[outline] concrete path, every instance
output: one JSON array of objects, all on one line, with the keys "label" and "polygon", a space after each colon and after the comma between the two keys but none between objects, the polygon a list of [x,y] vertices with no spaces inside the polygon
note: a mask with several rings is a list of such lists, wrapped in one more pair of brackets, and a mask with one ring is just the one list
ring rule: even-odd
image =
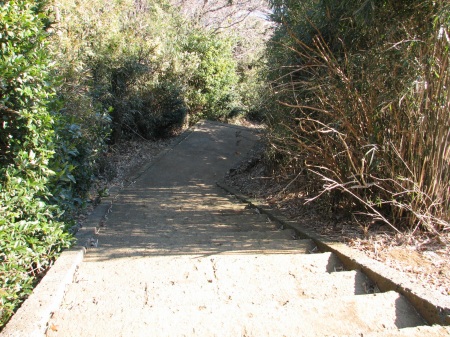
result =
[{"label": "concrete path", "polygon": [[294,232],[278,228],[264,216],[227,195],[215,184],[237,161],[241,160],[257,140],[257,136],[247,129],[207,122],[196,126],[190,135],[154,164],[133,184],[123,190],[113,203],[105,226],[98,235],[98,247],[90,249],[66,292],[62,305],[53,315],[48,325],[47,336],[341,336],[392,336],[440,335],[433,328],[424,326],[425,322],[402,296],[395,292],[369,294],[370,283],[360,271],[341,271],[340,261],[331,253],[316,253],[315,246],[310,240],[296,240]]}]

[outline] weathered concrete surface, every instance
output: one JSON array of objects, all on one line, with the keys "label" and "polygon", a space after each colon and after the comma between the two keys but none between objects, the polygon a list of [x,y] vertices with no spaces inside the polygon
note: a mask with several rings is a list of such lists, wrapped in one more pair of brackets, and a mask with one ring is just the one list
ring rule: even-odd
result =
[{"label": "weathered concrete surface", "polygon": [[67,286],[72,283],[75,271],[82,262],[85,251],[84,247],[79,249],[72,249],[67,251],[59,258],[46,275],[43,281],[34,289],[33,294],[25,301],[20,309],[14,316],[7,326],[0,334],[2,336],[42,336],[47,329],[48,321],[53,311],[58,308],[62,300]]},{"label": "weathered concrete surface", "polygon": [[402,296],[395,292],[368,295],[365,291],[366,278],[362,273],[352,271],[334,272],[342,269],[342,264],[333,253],[307,254],[316,251],[316,244],[309,240],[294,240],[293,230],[281,230],[265,216],[230,197],[214,183],[253,146],[257,137],[247,129],[207,122],[199,125],[180,143],[139,176],[135,183],[124,189],[109,206],[106,224],[95,237],[97,247],[89,249],[67,290],[63,301],[48,323],[47,336],[324,336],[365,335],[369,333],[395,333],[409,327],[423,326],[425,322]]},{"label": "weathered concrete surface", "polygon": [[450,298],[435,291],[431,291],[426,289],[403,273],[388,267],[384,264],[368,257],[363,253],[351,248],[344,244],[325,240],[300,225],[295,221],[287,218],[278,211],[256,200],[251,200],[246,196],[220,181],[219,180],[218,185],[226,191],[232,194],[237,198],[254,208],[258,209],[259,213],[266,216],[283,227],[295,230],[298,236],[313,240],[318,247],[323,251],[333,252],[342,262],[346,269],[357,269],[362,271],[375,283],[381,291],[397,291],[408,299],[422,316],[429,324],[450,325]]}]

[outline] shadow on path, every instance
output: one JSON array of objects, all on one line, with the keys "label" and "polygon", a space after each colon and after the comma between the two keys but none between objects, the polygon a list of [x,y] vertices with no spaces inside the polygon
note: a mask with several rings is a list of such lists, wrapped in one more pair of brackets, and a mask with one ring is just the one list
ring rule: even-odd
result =
[{"label": "shadow on path", "polygon": [[88,253],[89,259],[100,260],[143,256],[176,255],[203,255],[225,253],[254,253],[263,251],[273,253],[302,253],[306,251],[292,239],[289,231],[282,231],[264,215],[258,214],[252,209],[246,209],[244,205],[227,197],[219,188],[200,184],[186,186],[181,186],[166,188],[135,188],[124,192],[113,205],[105,229],[100,232],[98,247]]},{"label": "shadow on path", "polygon": [[104,261],[110,259],[167,255],[237,253],[255,253],[263,251],[273,253],[304,253],[307,247],[302,247],[292,240],[290,231],[281,231],[263,215],[257,214],[255,210],[245,208],[243,204],[227,196],[225,192],[214,184],[234,165],[244,158],[246,154],[257,142],[257,136],[249,129],[207,122],[195,127],[191,134],[151,167],[132,185],[124,189],[114,202],[106,220],[106,227],[101,229],[97,248],[90,250],[87,256],[87,261]]}]

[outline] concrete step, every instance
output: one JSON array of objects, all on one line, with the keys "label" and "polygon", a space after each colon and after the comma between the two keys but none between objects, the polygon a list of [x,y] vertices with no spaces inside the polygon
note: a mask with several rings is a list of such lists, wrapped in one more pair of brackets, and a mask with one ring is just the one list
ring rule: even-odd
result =
[{"label": "concrete step", "polygon": [[[133,230],[167,232],[176,231],[215,231],[219,232],[236,231],[273,231],[277,230],[279,226],[275,223],[269,221],[265,215],[260,215],[256,214],[252,215],[224,216],[212,213],[176,213],[172,215],[167,215],[163,217],[157,215],[152,211],[147,215],[143,215],[140,222],[128,223],[126,230]],[[115,217],[119,218],[119,223],[127,223],[132,215],[119,214]],[[113,230],[119,226],[111,221],[107,221],[108,230]]]},{"label": "concrete step", "polygon": [[163,240],[153,243],[148,243],[148,251],[158,249],[162,252],[174,254],[198,254],[202,253],[217,254],[237,254],[237,255],[258,253],[263,254],[307,254],[314,246],[309,242],[300,242],[303,240],[292,240],[272,239],[260,240],[251,238],[234,240],[231,239],[227,240],[213,238],[209,239],[197,240],[194,242],[187,242],[182,239],[172,238],[167,240]]},{"label": "concrete step", "polygon": [[[132,289],[137,298],[122,298],[119,302],[131,302],[147,296],[148,301],[157,306],[167,303],[174,305],[205,305],[216,302],[261,305],[265,303],[277,303],[281,306],[295,298],[307,298],[311,296],[323,299],[342,295],[363,294],[361,283],[363,276],[357,272],[328,273],[329,263],[334,261],[334,255],[327,253],[313,255],[299,254],[269,254],[190,256],[161,256],[135,260],[133,269],[128,265],[112,259],[99,264],[95,261],[85,263],[85,267],[78,272],[76,279],[66,297],[68,303],[76,302],[81,294],[96,298],[100,302],[106,302],[111,294],[116,294],[120,298],[121,289]],[[316,284],[321,286],[314,289],[308,289]],[[90,289],[103,289],[94,293]]]},{"label": "concrete step", "polygon": [[201,232],[208,231],[212,231],[220,233],[223,232],[235,232],[258,231],[262,232],[269,231],[277,231],[278,227],[276,224],[263,221],[246,219],[225,219],[229,221],[223,221],[223,219],[216,221],[209,219],[209,221],[200,222],[200,218],[192,221],[184,220],[178,223],[173,222],[160,227],[153,225],[151,230],[156,230],[159,232],[188,232],[197,231]]},{"label": "concrete step", "polygon": [[242,273],[236,275],[233,270],[223,270],[218,266],[216,274],[219,280],[226,278],[228,282],[219,284],[220,296],[226,300],[237,304],[242,303],[251,303],[257,305],[263,305],[264,303],[275,302],[284,305],[295,299],[326,299],[352,295],[362,295],[366,293],[363,283],[368,281],[365,275],[357,271],[334,273],[322,273],[324,274],[306,272],[300,273],[293,270],[274,271],[268,270],[264,273],[262,265],[260,269],[252,268],[257,271],[253,276],[239,277]]},{"label": "concrete step", "polygon": [[287,230],[261,231],[236,231],[218,232],[214,230],[196,231],[175,231],[161,236],[162,238],[167,237],[182,237],[183,239],[190,240],[193,242],[199,241],[200,242],[212,240],[216,242],[223,242],[245,240],[251,239],[256,240],[281,240],[279,239],[292,240],[296,237],[294,230],[288,229]]},{"label": "concrete step", "polygon": [[243,252],[282,253],[286,252],[293,253],[308,253],[314,251],[316,245],[310,240],[292,240],[292,232],[288,231],[264,232],[233,232],[217,234],[203,233],[194,233],[175,235],[162,235],[157,233],[145,234],[136,231],[129,235],[122,235],[109,231],[105,234],[100,236],[98,240],[97,247],[91,250],[87,258],[100,255],[104,253],[111,257],[116,256],[136,256],[141,253],[143,256],[154,255],[166,255],[210,253],[245,253]]},{"label": "concrete step", "polygon": [[250,268],[257,272],[252,276],[240,277],[236,277],[234,270],[225,270],[218,268],[217,275],[219,279],[227,277],[228,282],[220,287],[221,296],[237,303],[245,302],[250,303],[259,304],[269,301],[276,301],[280,303],[288,303],[292,298],[311,299],[324,299],[352,295],[363,295],[367,294],[366,289],[364,284],[368,282],[367,277],[359,271],[353,271],[334,273],[323,273],[323,274],[291,270],[287,269],[282,271],[276,269],[274,273],[270,270],[264,271],[262,265],[260,269]]},{"label": "concrete step", "polygon": [[[78,336],[100,336],[92,334],[92,331],[101,331],[101,336],[258,336],[302,336],[306,337],[339,336],[365,336],[369,333],[395,333],[402,328],[424,325],[425,323],[402,297],[393,291],[384,294],[342,297],[338,299],[290,301],[284,304],[274,302],[257,305],[246,303],[221,303],[213,302],[200,305],[185,305],[173,303],[143,302],[138,306],[133,306],[133,302],[121,303],[119,307],[102,306],[100,301],[95,304],[89,303],[90,306],[97,306],[96,318],[88,317],[86,307],[77,308],[71,307],[66,316],[61,312],[54,316],[51,323],[62,333],[58,334],[50,331],[49,336],[71,336],[65,332],[76,331]],[[83,325],[71,318],[70,313],[82,321]]]},{"label": "concrete step", "polygon": [[[207,305],[216,302],[259,305],[274,303],[281,306],[295,298],[302,299],[308,298],[325,299],[344,295],[363,294],[364,292],[362,284],[365,280],[362,274],[354,271],[348,272],[328,273],[327,270],[335,260],[334,255],[329,253],[313,254],[266,254],[191,256],[161,256],[135,261],[133,270],[127,265],[112,260],[102,263],[100,270],[97,263],[86,263],[84,269],[79,271],[77,278],[69,292],[75,298],[69,298],[68,303],[77,302],[78,295],[88,293],[93,289],[101,288],[102,292],[93,293],[87,297],[96,297],[99,302],[107,301],[110,294],[118,293],[120,298],[120,289],[136,289],[136,299],[124,298],[120,302],[129,302],[144,297],[143,291],[145,287],[146,297],[156,306],[167,304],[174,305]],[[112,264],[117,265],[117,270],[109,269]],[[97,275],[109,275],[102,278]],[[130,280],[130,274],[135,276]],[[110,278],[114,283],[110,283]]]},{"label": "concrete step", "polygon": [[252,255],[256,254],[267,255],[295,255],[309,264],[316,265],[315,269],[332,272],[338,269],[342,268],[342,264],[335,256],[330,253],[308,254],[316,247],[310,240],[259,240],[251,239],[230,241],[212,239],[208,240],[193,242],[188,241],[182,238],[169,238],[154,240],[150,238],[143,240],[130,237],[115,238],[113,243],[108,242],[107,238],[100,237],[97,248],[91,248],[85,259],[88,261],[92,261],[108,259],[127,258],[135,256],[149,257],[151,256],[198,255],[208,254],[221,255]]},{"label": "concrete step", "polygon": [[365,274],[360,271],[346,271],[334,272],[318,277],[313,274],[304,274],[301,278],[297,279],[297,287],[299,290],[298,297],[302,298],[323,299],[351,295],[363,295],[368,294],[367,287],[370,282]]}]

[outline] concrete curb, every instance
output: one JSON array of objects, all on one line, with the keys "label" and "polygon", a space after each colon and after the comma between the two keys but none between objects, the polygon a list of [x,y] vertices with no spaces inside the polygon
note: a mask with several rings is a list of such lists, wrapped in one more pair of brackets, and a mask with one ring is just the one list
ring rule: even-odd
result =
[{"label": "concrete curb", "polygon": [[[100,228],[99,224],[105,219],[113,203],[124,187],[116,186],[110,189],[108,197],[102,198],[102,202],[98,205],[88,217],[85,222],[84,227],[79,230],[75,236],[77,243],[73,248],[63,251],[54,264],[33,291],[33,293],[25,300],[0,333],[0,337],[16,337],[23,336],[32,337],[45,336],[49,319],[55,310],[57,310],[62,302],[67,286],[72,283],[74,275],[79,266],[82,262],[86,253],[90,246],[95,244],[95,241]],[[129,174],[126,180],[132,184],[158,161],[170,152],[177,145],[187,139],[194,129],[195,125],[180,134],[168,147],[156,156],[151,162],[140,167]]]},{"label": "concrete curb", "polygon": [[74,274],[84,257],[85,253],[85,248],[76,248],[67,250],[62,253],[55,263],[42,280],[33,291],[29,298],[24,302],[20,308],[14,315],[1,333],[0,336],[30,336],[35,337],[40,336],[44,336],[47,329],[47,323],[52,314],[59,306],[63,299],[66,287],[72,282]]},{"label": "concrete curb", "polygon": [[362,253],[343,244],[322,239],[315,234],[309,231],[296,222],[285,217],[280,211],[271,209],[269,206],[255,199],[251,199],[240,192],[220,181],[216,183],[220,188],[233,195],[241,201],[250,205],[269,217],[273,221],[282,225],[286,228],[290,228],[295,230],[301,238],[312,239],[321,251],[326,251],[335,253],[343,263],[346,269],[353,270],[360,270],[366,274],[378,287],[382,291],[396,291],[406,297],[419,313],[429,324],[450,325],[450,298],[443,298],[443,295],[425,289],[404,274],[386,266],[379,262],[366,256]]}]

